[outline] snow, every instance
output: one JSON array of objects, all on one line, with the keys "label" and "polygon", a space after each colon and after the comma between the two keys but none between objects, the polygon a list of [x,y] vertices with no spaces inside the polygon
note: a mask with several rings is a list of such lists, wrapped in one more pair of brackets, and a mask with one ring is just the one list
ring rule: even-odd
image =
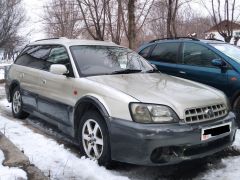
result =
[{"label": "snow", "polygon": [[12,64],[10,63],[0,63],[0,80],[4,79],[4,74],[5,70],[4,70],[6,66],[10,66]]},{"label": "snow", "polygon": [[[217,178],[219,180],[233,180],[240,179],[240,168],[239,164],[240,160],[240,157],[236,156],[238,157],[232,157],[224,159],[221,160],[221,164],[219,167],[221,168],[213,169],[212,169],[205,174],[202,179],[215,179]],[[236,134],[236,139],[233,145],[234,146],[239,149],[240,149],[240,131],[238,130]]]},{"label": "snow", "polygon": [[2,68],[6,66],[10,66],[12,64],[10,63],[0,63],[0,68]]},{"label": "snow", "polygon": [[[4,99],[0,101],[0,131],[4,133],[14,144],[28,156],[31,162],[44,172],[46,176],[50,175],[51,179],[60,179],[58,180],[67,179],[94,180],[124,180],[128,179],[141,180],[166,179],[162,171],[168,171],[169,169],[169,167],[166,168],[139,166],[124,165],[113,171],[108,170],[103,167],[101,167],[94,161],[81,157],[69,149],[66,149],[63,144],[59,144],[56,140],[44,135],[37,133],[27,126],[25,122],[10,117],[11,105]],[[193,178],[198,179],[213,180],[211,179],[232,180],[240,179],[240,168],[239,164],[240,160],[240,156],[229,156],[223,158],[214,164],[207,165],[207,169],[197,171],[198,173]],[[240,150],[240,131],[238,130],[236,135],[236,139],[233,145],[235,148]],[[172,176],[173,171],[169,171],[170,172],[167,176]],[[31,121],[34,119],[30,117],[29,120]]]},{"label": "snow", "polygon": [[4,70],[2,69],[0,69],[0,80],[3,79],[4,79]]},{"label": "snow", "polygon": [[5,158],[3,153],[4,152],[0,151],[0,179],[3,180],[7,180],[20,179],[22,180],[27,179],[27,175],[26,172],[20,169],[16,168],[10,168],[6,166],[3,166],[2,163],[3,162]]},{"label": "snow", "polygon": [[[101,180],[105,179],[118,180],[127,180],[128,178],[120,175],[120,174],[114,171],[110,171],[104,168],[99,166],[96,162],[82,157],[83,158],[78,157],[67,149],[64,148],[64,145],[59,145],[57,142],[42,135],[34,132],[23,124],[23,122],[10,120],[0,115],[0,130],[5,133],[6,137],[7,137],[21,150],[28,156],[31,162],[44,172],[46,176],[50,175],[51,179],[56,179],[61,180],[70,179],[93,180]],[[1,108],[3,105],[8,106],[7,102],[5,100],[1,102]]]}]

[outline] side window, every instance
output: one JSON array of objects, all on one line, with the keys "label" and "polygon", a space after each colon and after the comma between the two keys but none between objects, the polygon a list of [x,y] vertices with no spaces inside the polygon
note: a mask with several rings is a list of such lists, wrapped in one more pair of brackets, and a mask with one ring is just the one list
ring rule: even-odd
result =
[{"label": "side window", "polygon": [[195,66],[212,67],[216,67],[212,65],[211,62],[214,59],[219,59],[220,57],[215,53],[211,50],[206,47],[203,46],[198,44],[192,43],[185,43],[183,47],[183,64],[193,65]]},{"label": "side window", "polygon": [[162,43],[160,44],[159,44],[154,48],[150,57],[151,60],[156,61],[168,63],[177,63],[178,54],[179,48],[179,43]]},{"label": "side window", "polygon": [[154,45],[151,45],[145,48],[141,51],[139,52],[139,56],[140,55],[145,58],[147,57],[150,51],[153,46]]},{"label": "side window", "polygon": [[[68,54],[65,48],[60,46],[56,46],[58,47],[53,47],[50,52],[48,59],[46,61],[49,65],[50,68],[50,65],[55,64],[62,64],[66,66],[69,71],[69,75],[70,77],[74,77],[73,72],[73,71],[70,61]],[[49,68],[48,69],[49,71]]]},{"label": "side window", "polygon": [[26,48],[17,59],[16,58],[15,64],[17,64],[34,68],[39,69],[46,69],[47,65],[45,60],[47,59],[51,49],[49,46],[30,46]]}]

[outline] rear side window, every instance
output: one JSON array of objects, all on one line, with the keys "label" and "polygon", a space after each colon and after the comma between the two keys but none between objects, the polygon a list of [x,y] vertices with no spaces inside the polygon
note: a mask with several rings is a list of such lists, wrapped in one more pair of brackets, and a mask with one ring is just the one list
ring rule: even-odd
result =
[{"label": "rear side window", "polygon": [[177,63],[178,56],[179,46],[180,43],[163,43],[159,44],[156,44],[158,45],[154,48],[150,57],[151,60],[156,61],[168,63]]},{"label": "rear side window", "polygon": [[183,64],[198,66],[209,67],[214,67],[211,62],[215,59],[220,59],[220,57],[215,53],[211,50],[206,47],[205,47],[202,45],[197,44],[193,43],[184,43],[183,50]]},{"label": "rear side window", "polygon": [[16,59],[15,64],[16,64],[20,65],[34,68],[39,69],[46,69],[48,68],[48,64],[46,61],[46,60],[48,57],[51,50],[51,47],[49,46],[33,46],[26,48],[26,50],[22,52],[22,54]]},{"label": "rear side window", "polygon": [[151,46],[149,46],[145,48],[141,51],[139,52],[139,56],[140,55],[145,58],[149,56],[148,55],[150,51],[153,46],[152,44]]}]

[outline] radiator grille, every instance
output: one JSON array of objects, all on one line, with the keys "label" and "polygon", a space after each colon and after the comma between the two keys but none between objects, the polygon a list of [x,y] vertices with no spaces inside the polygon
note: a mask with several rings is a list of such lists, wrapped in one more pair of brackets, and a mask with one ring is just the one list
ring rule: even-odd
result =
[{"label": "radiator grille", "polygon": [[212,120],[223,117],[227,115],[228,111],[225,105],[223,104],[215,104],[217,105],[212,105],[203,107],[187,109],[185,112],[185,122],[188,123],[192,123],[205,121]]}]

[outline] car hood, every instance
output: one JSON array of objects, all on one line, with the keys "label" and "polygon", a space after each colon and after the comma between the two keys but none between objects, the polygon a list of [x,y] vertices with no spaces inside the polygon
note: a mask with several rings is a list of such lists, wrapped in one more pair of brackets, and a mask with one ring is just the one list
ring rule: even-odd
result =
[{"label": "car hood", "polygon": [[226,103],[225,95],[223,93],[208,86],[180,78],[171,76],[165,74],[157,73],[136,73],[134,74],[108,75],[100,76],[96,76],[88,77],[87,79],[94,81],[118,90],[136,99],[136,103],[138,101],[146,103],[161,104],[166,105],[172,108],[181,117],[183,117],[185,109],[195,107],[199,107],[203,106],[216,104],[221,103]]}]

